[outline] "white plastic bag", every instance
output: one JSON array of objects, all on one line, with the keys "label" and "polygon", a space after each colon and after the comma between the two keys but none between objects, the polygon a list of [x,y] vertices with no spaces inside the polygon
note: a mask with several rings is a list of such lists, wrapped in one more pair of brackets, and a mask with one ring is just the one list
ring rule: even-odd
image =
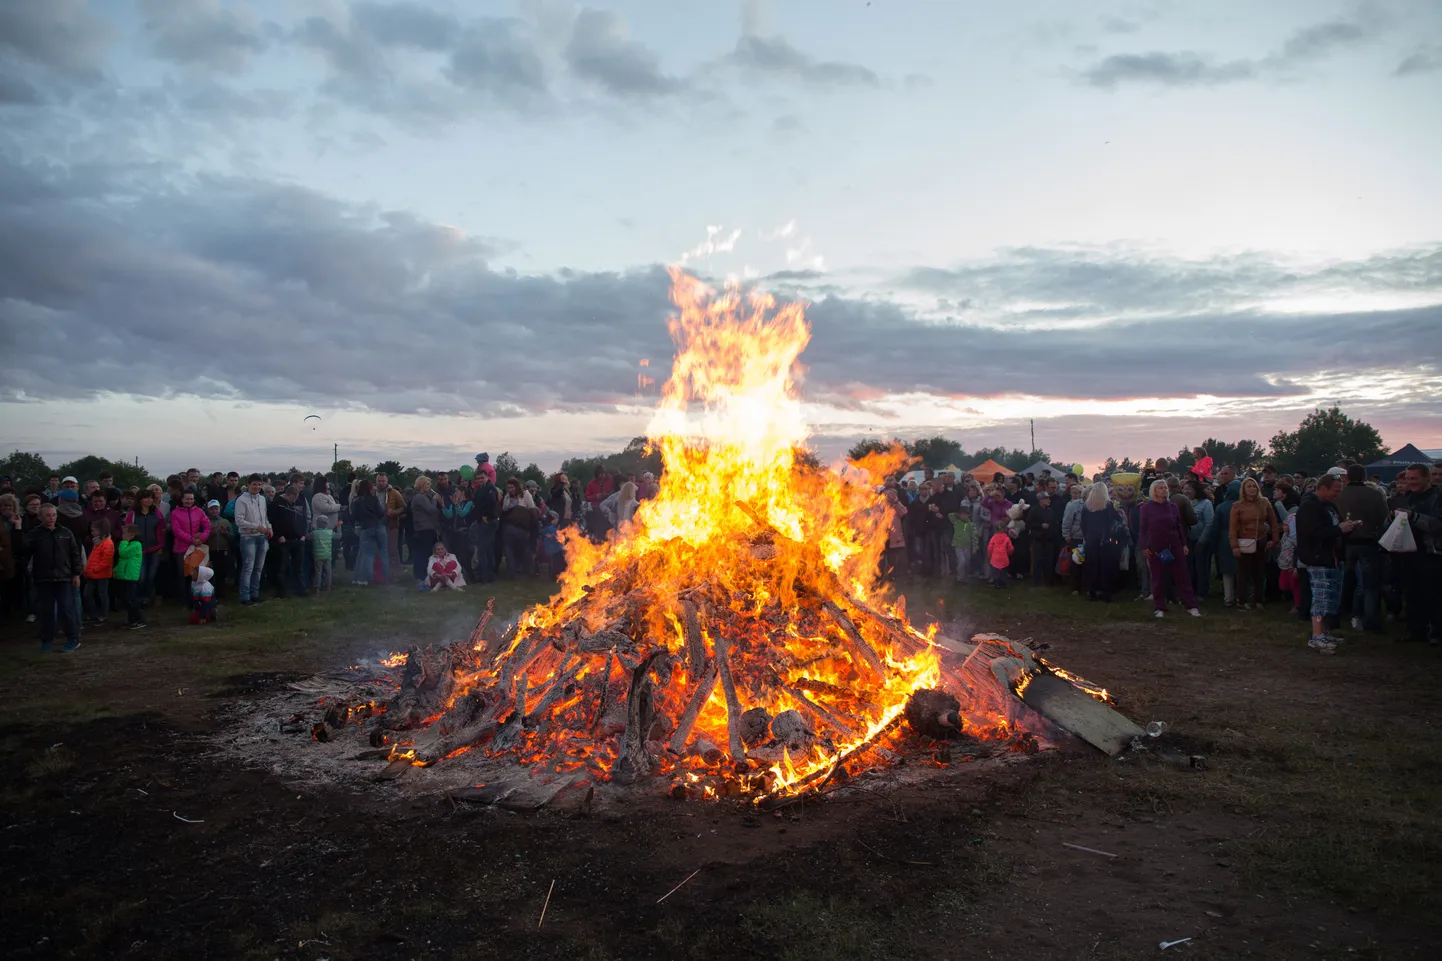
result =
[{"label": "white plastic bag", "polygon": [[1417,550],[1416,541],[1406,516],[1398,514],[1379,540],[1379,546],[1384,550],[1390,553],[1398,553],[1413,552]]}]

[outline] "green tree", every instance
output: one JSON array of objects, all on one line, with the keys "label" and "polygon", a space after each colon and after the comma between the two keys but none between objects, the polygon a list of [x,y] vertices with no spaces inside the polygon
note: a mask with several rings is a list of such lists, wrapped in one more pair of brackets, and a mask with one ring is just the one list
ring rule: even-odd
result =
[{"label": "green tree", "polygon": [[823,466],[818,456],[806,446],[795,446],[793,450],[793,462],[800,469],[814,473],[820,471]]},{"label": "green tree", "polygon": [[1103,465],[1102,474],[1109,475],[1115,473],[1139,473],[1143,466],[1129,457],[1124,457],[1120,462],[1112,457],[1108,457]]},{"label": "green tree", "polygon": [[[1230,465],[1239,469],[1246,469],[1258,466],[1266,457],[1266,447],[1256,441],[1245,439],[1233,444],[1209,437],[1199,445],[1207,454],[1213,458],[1214,470],[1224,465]],[[1185,473],[1195,465],[1196,459],[1192,448],[1184,448],[1168,463],[1178,473]]]},{"label": "green tree", "polygon": [[101,474],[108,473],[113,475],[115,486],[125,489],[131,487],[144,486],[157,481],[144,467],[136,464],[110,460],[96,455],[87,455],[60,466],[56,472],[62,474],[76,477],[82,484],[86,481],[98,479]]},{"label": "green tree", "polygon": [[973,453],[971,459],[973,463],[979,464],[991,459],[1011,471],[1020,471],[1039,461],[1051,462],[1050,454],[1040,449],[1029,451],[997,447],[993,448],[983,448]]},{"label": "green tree", "polygon": [[373,473],[378,474],[383,473],[387,475],[388,480],[392,480],[398,483],[404,469],[399,461],[395,460],[385,460],[376,464]]},{"label": "green tree", "polygon": [[0,475],[9,475],[16,491],[21,492],[44,489],[52,472],[41,455],[15,450],[7,457],[0,461]]},{"label": "green tree", "polygon": [[966,453],[958,442],[939,436],[924,438],[905,444],[905,448],[911,456],[920,459],[920,467],[936,470],[942,469],[954,464],[960,464],[966,457]]},{"label": "green tree", "polygon": [[351,472],[357,470],[349,459],[341,459],[335,461],[331,468],[331,476],[338,478],[343,479]]},{"label": "green tree", "polygon": [[1297,430],[1290,432],[1279,432],[1271,438],[1272,461],[1282,473],[1304,470],[1315,473],[1323,471],[1346,459],[1365,464],[1386,455],[1379,432],[1369,424],[1349,417],[1336,406],[1327,409],[1317,408],[1302,421]]},{"label": "green tree", "polygon": [[497,456],[493,462],[496,471],[498,484],[503,486],[509,477],[519,477],[521,473],[521,466],[514,456],[507,451]]},{"label": "green tree", "polygon": [[549,490],[549,485],[550,479],[535,462],[530,462],[519,474],[523,482],[535,480],[542,490]]},{"label": "green tree", "polygon": [[883,453],[890,450],[895,441],[891,440],[885,441],[873,438],[868,438],[860,441],[852,446],[848,451],[846,456],[849,461],[858,461],[867,456],[878,453]]}]

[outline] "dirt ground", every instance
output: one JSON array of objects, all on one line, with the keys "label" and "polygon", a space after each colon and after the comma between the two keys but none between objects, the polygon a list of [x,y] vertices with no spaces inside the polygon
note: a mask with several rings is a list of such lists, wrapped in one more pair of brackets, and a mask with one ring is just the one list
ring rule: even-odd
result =
[{"label": "dirt ground", "polygon": [[[1360,635],[1331,659],[1306,652],[1297,623],[1282,614],[1210,611],[1205,619],[1153,622],[1140,607],[1087,605],[1058,590],[997,592],[912,588],[910,609],[963,620],[955,626],[1047,641],[1048,659],[1109,687],[1135,720],[1166,719],[1172,746],[1207,756],[1205,771],[1145,758],[1119,762],[1090,752],[1054,752],[1021,761],[950,766],[919,787],[872,790],[769,814],[742,803],[652,800],[623,815],[524,814],[454,805],[443,797],[385,799],[291,787],[279,776],[217,759],[208,743],[224,706],[360,654],[452,632],[472,618],[484,597],[449,598],[428,608],[411,596],[337,598],[325,609],[271,601],[254,620],[200,633],[160,623],[145,633],[91,632],[78,655],[39,655],[24,624],[0,632],[0,750],[8,776],[0,788],[0,840],[8,958],[501,958],[636,959],[1137,958],[1158,956],[1160,942],[1191,938],[1164,954],[1192,958],[1433,958],[1442,930],[1436,699],[1442,662],[1435,650]],[[501,599],[514,607],[533,598],[521,592]]]}]

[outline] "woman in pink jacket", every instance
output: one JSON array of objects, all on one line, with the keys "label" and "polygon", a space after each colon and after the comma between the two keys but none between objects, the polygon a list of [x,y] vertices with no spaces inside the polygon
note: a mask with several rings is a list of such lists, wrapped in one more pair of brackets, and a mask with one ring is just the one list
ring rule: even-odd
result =
[{"label": "woman in pink jacket", "polygon": [[204,545],[207,541],[211,526],[210,521],[204,510],[195,506],[193,493],[186,491],[180,497],[179,506],[172,506],[168,520],[168,524],[172,540],[171,547],[175,570],[173,583],[178,585],[179,599],[189,603],[191,578],[185,574],[184,557],[193,545]]}]

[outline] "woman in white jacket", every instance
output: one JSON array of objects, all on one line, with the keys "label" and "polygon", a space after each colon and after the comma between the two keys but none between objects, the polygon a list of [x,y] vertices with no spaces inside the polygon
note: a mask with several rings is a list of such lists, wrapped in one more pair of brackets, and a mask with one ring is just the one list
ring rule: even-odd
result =
[{"label": "woman in white jacket", "polygon": [[319,527],[315,522],[320,516],[326,516],[328,520],[327,529],[334,531],[339,529],[341,506],[330,494],[327,480],[324,475],[319,474],[314,478],[313,485],[314,492],[311,503],[312,509],[313,525]]}]

